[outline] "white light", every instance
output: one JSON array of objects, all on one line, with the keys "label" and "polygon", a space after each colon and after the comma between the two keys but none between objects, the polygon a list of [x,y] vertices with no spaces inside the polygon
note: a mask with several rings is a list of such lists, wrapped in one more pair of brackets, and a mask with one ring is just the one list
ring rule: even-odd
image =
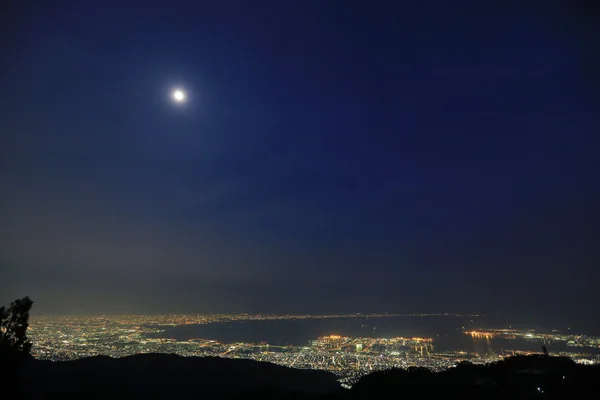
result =
[{"label": "white light", "polygon": [[181,103],[185,101],[186,99],[186,95],[184,91],[180,89],[177,89],[172,92],[172,97],[175,102]]}]

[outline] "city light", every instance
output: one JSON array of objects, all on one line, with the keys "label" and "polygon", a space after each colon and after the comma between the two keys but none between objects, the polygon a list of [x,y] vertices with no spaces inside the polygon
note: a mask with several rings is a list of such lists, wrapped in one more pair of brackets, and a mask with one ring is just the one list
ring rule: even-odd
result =
[{"label": "city light", "polygon": [[[245,358],[273,363],[290,367],[325,370],[337,375],[341,383],[351,385],[361,377],[374,371],[415,366],[440,371],[454,367],[463,360],[478,364],[494,363],[506,356],[537,353],[504,348],[502,354],[490,352],[481,354],[460,349],[437,351],[434,338],[422,337],[354,337],[332,334],[315,338],[302,345],[277,345],[263,342],[257,343],[223,343],[219,341],[203,338],[180,340],[167,336],[167,330],[173,327],[185,325],[199,325],[240,321],[273,321],[332,318],[361,318],[365,315],[332,315],[322,316],[300,315],[285,315],[214,314],[208,315],[118,316],[80,317],[31,317],[30,337],[33,343],[32,354],[35,358],[59,361],[101,355],[121,357],[142,353],[171,353],[186,356],[213,356],[229,358]],[[549,341],[560,341],[571,347],[600,347],[600,338],[596,337],[555,332],[548,334],[510,329],[490,329],[486,330],[471,330],[463,332],[475,339],[485,339],[500,338],[513,340],[517,338],[542,343]],[[573,358],[577,363],[592,364],[598,361],[586,353],[553,353]]]}]

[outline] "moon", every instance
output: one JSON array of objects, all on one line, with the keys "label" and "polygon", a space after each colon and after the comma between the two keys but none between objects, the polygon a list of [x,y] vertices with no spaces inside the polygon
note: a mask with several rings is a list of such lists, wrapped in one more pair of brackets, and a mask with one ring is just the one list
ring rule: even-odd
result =
[{"label": "moon", "polygon": [[173,100],[177,103],[183,103],[186,101],[187,97],[186,93],[181,89],[176,89],[172,91],[171,96]]}]

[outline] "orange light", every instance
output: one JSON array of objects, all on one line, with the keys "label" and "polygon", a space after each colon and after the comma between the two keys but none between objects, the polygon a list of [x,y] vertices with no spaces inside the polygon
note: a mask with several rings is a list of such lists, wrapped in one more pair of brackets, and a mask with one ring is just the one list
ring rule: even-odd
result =
[{"label": "orange light", "polygon": [[464,332],[467,334],[473,337],[474,338],[485,338],[487,339],[492,338],[496,336],[496,334],[491,332],[486,332],[473,331],[469,332]]}]

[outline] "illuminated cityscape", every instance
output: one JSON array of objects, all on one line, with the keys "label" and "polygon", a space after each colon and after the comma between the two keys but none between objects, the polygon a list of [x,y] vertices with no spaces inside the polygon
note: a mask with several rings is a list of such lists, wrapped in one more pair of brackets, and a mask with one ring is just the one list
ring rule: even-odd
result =
[{"label": "illuminated cityscape", "polygon": [[0,6],[0,110],[0,399],[217,399],[376,400],[402,397],[476,399],[587,399],[600,380],[600,319],[597,296],[600,272],[600,122],[600,0],[522,1],[170,1],[6,1]]},{"label": "illuminated cityscape", "polygon": [[[273,363],[289,367],[325,370],[335,373],[343,384],[350,385],[362,376],[374,371],[415,366],[424,367],[437,371],[456,366],[457,362],[466,361],[479,364],[497,361],[506,356],[531,353],[527,351],[504,349],[499,353],[490,351],[470,352],[459,350],[446,351],[436,350],[436,339],[428,337],[352,337],[337,335],[315,337],[302,346],[292,345],[275,345],[264,342],[256,343],[225,343],[204,338],[181,340],[166,336],[166,330],[170,327],[253,320],[283,320],[329,318],[355,318],[359,314],[318,316],[300,315],[282,315],[217,314],[213,315],[115,316],[77,317],[31,317],[30,336],[34,344],[31,353],[38,359],[67,360],[100,355],[120,357],[143,353],[171,353],[183,356],[212,356],[232,358],[244,358]],[[542,343],[563,342],[568,346],[600,349],[600,338],[556,332],[548,334],[512,329],[464,331],[476,341],[489,341],[495,338],[514,340],[521,339]],[[598,363],[598,354],[583,351],[555,353],[569,357],[580,363]],[[400,315],[374,314],[369,317],[389,317]]]},{"label": "illuminated cityscape", "polygon": [[486,339],[499,338],[511,340],[517,339],[521,339],[546,343],[559,342],[563,342],[570,347],[593,347],[600,348],[600,337],[596,337],[584,335],[575,335],[557,331],[550,333],[540,333],[533,330],[501,329],[489,329],[485,330],[468,331],[464,332],[474,338],[481,339]]}]

